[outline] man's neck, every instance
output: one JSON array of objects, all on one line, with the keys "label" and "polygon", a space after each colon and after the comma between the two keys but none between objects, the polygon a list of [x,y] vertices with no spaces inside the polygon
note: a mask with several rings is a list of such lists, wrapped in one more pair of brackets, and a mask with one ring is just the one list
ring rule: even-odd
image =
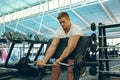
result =
[{"label": "man's neck", "polygon": [[64,30],[66,34],[70,31],[71,26],[71,22],[69,26],[68,24],[68,27],[65,29]]}]

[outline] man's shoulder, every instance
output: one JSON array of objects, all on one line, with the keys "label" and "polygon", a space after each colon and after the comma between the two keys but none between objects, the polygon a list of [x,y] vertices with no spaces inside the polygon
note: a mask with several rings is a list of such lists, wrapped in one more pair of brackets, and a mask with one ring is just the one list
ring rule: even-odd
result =
[{"label": "man's shoulder", "polygon": [[72,22],[72,26],[75,27],[80,27],[80,25],[74,24]]},{"label": "man's shoulder", "polygon": [[80,25],[74,24],[72,22],[72,26],[78,26]]},{"label": "man's shoulder", "polygon": [[62,28],[57,28],[59,29],[55,30],[55,34],[60,34],[64,31],[63,30]]},{"label": "man's shoulder", "polygon": [[80,26],[76,24],[72,24],[72,27],[75,29],[81,29],[81,27]]}]

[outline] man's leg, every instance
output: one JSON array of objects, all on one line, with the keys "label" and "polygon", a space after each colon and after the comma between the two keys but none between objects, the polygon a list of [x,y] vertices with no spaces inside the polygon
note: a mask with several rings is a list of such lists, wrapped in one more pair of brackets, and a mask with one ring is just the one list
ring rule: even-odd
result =
[{"label": "man's leg", "polygon": [[[67,80],[73,80],[73,66],[69,67],[68,66],[67,78]],[[68,59],[67,63],[70,64],[74,62],[74,60],[72,59]]]},{"label": "man's leg", "polygon": [[52,80],[58,80],[61,70],[60,66],[58,65],[56,65],[52,67]]}]

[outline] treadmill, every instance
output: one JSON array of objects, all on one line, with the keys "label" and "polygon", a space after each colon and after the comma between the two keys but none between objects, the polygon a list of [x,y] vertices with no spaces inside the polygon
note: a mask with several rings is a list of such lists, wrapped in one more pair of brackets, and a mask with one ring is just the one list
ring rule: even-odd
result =
[{"label": "treadmill", "polygon": [[[32,48],[33,48],[35,43],[39,43],[37,42],[33,39],[28,39],[27,37],[25,41],[24,39],[25,42],[29,43],[29,47],[27,52],[25,56],[20,59],[18,63],[14,64],[16,65],[16,67],[21,75],[26,75],[24,76],[28,75],[33,76],[37,75],[38,71],[37,67],[36,69],[31,66],[28,65],[28,63],[31,63],[31,59],[30,61],[29,57],[31,53]],[[24,67],[24,65],[25,65],[25,66]]]},{"label": "treadmill", "polygon": [[[7,32],[9,33],[5,33],[5,36],[8,40],[9,42],[10,40],[11,44],[7,57],[7,58],[5,62],[4,67],[9,68],[13,68],[17,70],[17,74],[18,74],[20,75],[16,77],[23,76],[24,78],[27,74],[24,72],[22,72],[18,69],[20,68],[18,67],[23,68],[19,65],[17,65],[19,62],[12,64],[8,64],[10,58],[14,47],[16,43],[17,44],[22,44],[24,42],[30,43],[30,45],[26,56],[22,58],[26,58],[30,59],[28,58],[30,54],[30,50],[31,52],[33,45],[34,47],[34,43],[39,43],[34,41],[35,40],[30,40],[24,35],[20,33],[16,32]],[[27,72],[27,73],[31,73],[32,72]],[[21,73],[23,74],[25,75],[21,75]],[[20,58],[20,60],[21,60],[21,59]],[[28,68],[28,67],[27,66],[27,68]],[[37,69],[37,71],[38,71],[38,70]],[[33,75],[34,75],[34,74],[33,73]]]},{"label": "treadmill", "polygon": [[22,33],[14,32],[8,32],[3,35],[7,38],[7,40],[11,42],[11,45],[8,53],[7,58],[5,62],[4,67],[13,68],[15,68],[14,64],[13,66],[9,64],[8,63],[12,53],[13,49],[16,43],[17,44],[22,44],[23,41],[26,40],[26,36],[21,34]]},{"label": "treadmill", "polygon": [[41,51],[45,44],[47,44],[49,40],[45,37],[41,35],[35,35],[34,38],[36,41],[36,42],[41,43],[41,46],[40,46],[38,51],[34,59],[35,62],[38,58],[39,56],[40,55],[44,55],[39,53],[41,52]]},{"label": "treadmill", "polygon": [[[30,43],[29,49],[28,49],[28,54],[26,55],[26,57],[29,57],[30,54],[30,52],[34,44],[42,43],[41,46],[39,47],[39,50],[38,50],[37,55],[39,55],[40,52],[44,44],[44,43],[47,43],[47,41],[45,41],[45,40],[41,39],[42,37],[39,36],[39,37],[38,36],[34,36],[34,40],[29,40],[25,35],[23,35],[17,32],[8,32],[3,35],[11,42],[11,46],[9,50],[8,55],[7,55],[7,58],[4,65],[2,66],[8,69],[11,70],[11,67],[13,69],[14,67],[15,71],[14,72],[12,72],[13,70],[11,71],[12,73],[9,73],[13,75],[13,77],[19,73],[19,70],[16,68],[16,65],[14,64],[13,65],[10,65],[8,63],[9,62],[9,59],[12,53],[13,48],[14,48],[15,44],[17,44],[17,43],[27,42]],[[38,71],[36,68],[34,68],[34,66],[31,68],[33,70],[33,72],[37,70]],[[34,60],[36,60],[38,56],[37,57],[36,56]],[[6,78],[3,78],[3,79],[6,79]],[[14,74],[12,74],[12,73],[14,73]],[[5,70],[2,70],[5,71]],[[8,73],[8,70],[7,73]],[[3,72],[2,73],[3,74]],[[43,40],[43,41],[42,40]],[[45,41],[45,42],[44,42]],[[16,68],[16,69],[15,68]],[[1,75],[1,74],[0,74]]]},{"label": "treadmill", "polygon": [[[1,64],[0,67],[0,80],[4,80],[17,76],[16,71],[17,73],[17,70],[9,68],[5,68],[3,64]],[[0,43],[6,43],[8,41],[4,38],[0,38]]]},{"label": "treadmill", "polygon": [[[34,35],[32,39],[26,39],[25,42],[28,42],[30,45],[27,53],[26,56],[20,59],[20,61],[21,61],[20,64],[16,64],[16,65],[20,73],[24,75],[37,76],[39,71],[39,68],[35,66],[32,65],[28,65],[26,64],[27,66],[23,68],[22,68],[23,66],[22,66],[23,64],[21,62],[23,62],[24,61],[25,62],[26,61],[26,62],[29,62],[29,64],[31,64],[34,63],[34,61],[36,61],[39,55],[40,55],[40,53],[43,47],[44,47],[44,44],[47,44],[47,42],[48,41],[47,38],[43,38],[43,36],[40,35],[38,36],[38,35],[35,35],[35,36]],[[31,53],[32,48],[34,47],[34,44],[41,44],[37,52],[35,57],[34,60],[31,61],[29,57]],[[18,62],[19,63],[19,62]]]}]

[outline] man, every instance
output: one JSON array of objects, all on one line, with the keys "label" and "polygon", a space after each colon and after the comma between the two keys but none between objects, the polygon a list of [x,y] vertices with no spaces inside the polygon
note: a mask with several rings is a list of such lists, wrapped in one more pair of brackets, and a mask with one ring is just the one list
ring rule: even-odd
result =
[{"label": "man", "polygon": [[[53,62],[52,73],[52,80],[58,80],[60,73],[61,69],[60,71],[60,64],[59,66],[58,62],[61,62],[68,57],[68,54],[69,56],[71,52],[75,49],[78,42],[80,38],[80,36],[84,36],[83,35],[82,29],[78,26],[74,24],[73,25],[70,21],[70,18],[68,14],[69,13],[63,12],[59,13],[59,14],[57,18],[61,26],[55,33],[54,38],[51,44],[48,49],[47,48],[46,54],[43,60],[39,60],[35,62],[37,66],[41,67],[45,67],[44,66],[51,57],[53,56],[56,49],[59,43],[61,38],[64,38],[69,37],[68,44],[68,45],[64,50],[60,57],[56,59],[54,63]],[[68,69],[67,80],[73,80],[73,70],[72,68],[74,67],[68,67]],[[73,58],[69,58],[68,60],[67,58],[67,63],[70,64],[74,62]]]}]

